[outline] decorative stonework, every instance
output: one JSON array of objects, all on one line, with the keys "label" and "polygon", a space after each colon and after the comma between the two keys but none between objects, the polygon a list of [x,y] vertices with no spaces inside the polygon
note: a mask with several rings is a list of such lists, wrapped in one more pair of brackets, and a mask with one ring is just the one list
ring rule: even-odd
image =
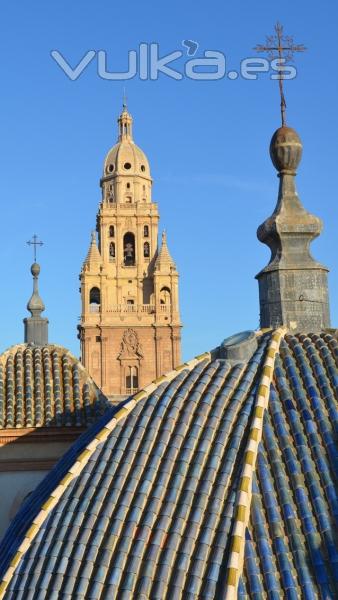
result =
[{"label": "decorative stonework", "polygon": [[117,359],[128,359],[130,358],[135,359],[139,359],[143,358],[143,354],[142,347],[139,341],[137,334],[133,329],[129,328],[124,332],[121,344],[121,349]]}]

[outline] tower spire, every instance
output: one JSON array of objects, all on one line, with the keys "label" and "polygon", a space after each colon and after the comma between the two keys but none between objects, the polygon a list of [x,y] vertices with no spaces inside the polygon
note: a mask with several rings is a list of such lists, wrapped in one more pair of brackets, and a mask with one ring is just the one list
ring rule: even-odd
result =
[{"label": "tower spire", "polygon": [[124,89],[123,98],[123,102],[122,111],[118,119],[118,126],[119,134],[118,141],[120,142],[124,140],[133,141],[132,134],[132,124],[133,120],[132,117],[128,111],[127,106],[127,100]]},{"label": "tower spire", "polygon": [[162,235],[162,243],[155,262],[155,271],[159,271],[168,270],[169,272],[176,269],[175,264],[169,252],[167,241],[167,237],[166,232],[167,231],[163,230]]},{"label": "tower spire", "polygon": [[274,328],[284,325],[295,331],[319,331],[330,327],[329,305],[327,275],[328,269],[313,259],[310,253],[310,244],[322,232],[322,221],[305,210],[297,193],[295,182],[296,170],[301,160],[302,150],[301,140],[294,129],[283,126],[274,133],[270,146],[271,158],[280,179],[277,204],[273,213],[258,229],[257,234],[259,241],[268,245],[271,251],[270,263],[256,276],[259,282],[260,306],[260,319],[262,328]]},{"label": "tower spire", "polygon": [[[313,259],[310,252],[310,244],[322,232],[322,223],[320,219],[306,211],[297,193],[295,182],[296,172],[302,157],[302,143],[296,131],[286,125],[286,105],[283,88],[283,74],[280,68],[280,86],[282,125],[273,135],[270,145],[270,156],[280,179],[277,205],[272,215],[257,229],[258,240],[270,247],[271,255],[269,263],[256,277],[259,283],[260,309],[260,323],[262,328],[275,328],[283,325],[294,331],[319,331],[330,327],[329,300],[327,277],[328,269]],[[294,45],[292,37],[284,36],[282,27],[278,22],[275,28],[276,35],[268,37],[266,45],[255,47],[258,52],[268,52],[269,57],[273,59],[277,51],[279,60],[285,59],[284,63],[292,58],[294,52],[302,52],[306,48],[302,45]]]},{"label": "tower spire", "polygon": [[27,304],[27,308],[31,315],[32,316],[24,319],[25,343],[27,343],[41,346],[48,344],[48,319],[41,316],[42,312],[45,310],[45,306],[39,294],[38,278],[40,273],[40,266],[38,263],[34,262],[31,267],[31,273],[33,277],[33,293]]},{"label": "tower spire", "polygon": [[96,236],[96,232],[92,230],[91,235],[91,240],[88,252],[83,265],[83,270],[89,270],[93,268],[98,268],[101,263],[101,256],[99,250],[97,246]]}]

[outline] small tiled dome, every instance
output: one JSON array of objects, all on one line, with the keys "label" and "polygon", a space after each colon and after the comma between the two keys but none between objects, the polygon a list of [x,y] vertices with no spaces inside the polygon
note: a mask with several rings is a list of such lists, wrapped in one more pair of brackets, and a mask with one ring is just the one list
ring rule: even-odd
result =
[{"label": "small tiled dome", "polygon": [[285,329],[257,335],[257,343],[252,345],[247,335],[237,343],[246,345],[247,356],[242,361],[224,358],[224,348],[200,356],[158,380],[106,415],[78,440],[22,507],[7,532],[0,547],[0,594],[5,600],[58,599],[179,600],[250,598],[254,600],[336,598],[338,589],[337,490],[337,437],[338,343],[331,334],[286,336]]},{"label": "small tiled dome", "polygon": [[64,348],[54,345],[49,345],[42,347],[27,344],[23,344],[12,347],[0,356],[0,429],[45,427],[84,426],[91,423],[102,415],[107,405],[107,401],[102,395],[93,381],[79,361]]}]

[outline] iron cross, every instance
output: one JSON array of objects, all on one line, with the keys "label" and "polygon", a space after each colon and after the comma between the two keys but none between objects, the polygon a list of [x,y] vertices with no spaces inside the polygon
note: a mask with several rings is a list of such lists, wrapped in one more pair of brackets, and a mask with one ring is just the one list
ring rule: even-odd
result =
[{"label": "iron cross", "polygon": [[28,241],[27,242],[28,245],[34,247],[34,262],[36,262],[37,245],[38,246],[42,246],[43,244],[43,242],[38,240],[38,237],[35,233],[32,238],[32,240]]},{"label": "iron cross", "polygon": [[[267,52],[267,55],[270,60],[278,59],[284,61],[279,63],[281,66],[293,60],[293,56],[295,52],[302,52],[306,50],[305,46],[302,44],[294,44],[293,37],[283,35],[283,27],[278,21],[275,26],[275,34],[270,36],[266,36],[266,45],[257,45],[254,49],[258,52]],[[281,102],[280,104],[281,108],[282,127],[286,125],[286,104],[283,85],[283,71],[280,67],[279,72],[279,86]]]}]

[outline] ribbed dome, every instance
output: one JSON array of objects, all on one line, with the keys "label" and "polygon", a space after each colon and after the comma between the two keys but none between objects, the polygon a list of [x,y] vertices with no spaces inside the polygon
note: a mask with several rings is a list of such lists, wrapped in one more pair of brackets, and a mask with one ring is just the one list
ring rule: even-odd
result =
[{"label": "ribbed dome", "polygon": [[[338,580],[336,567],[338,563],[336,470],[337,378],[338,343],[330,334],[289,336],[281,330],[257,336],[257,347],[244,362],[223,360],[217,350],[200,356],[162,377],[115,409],[110,410],[87,432],[83,434],[23,505],[11,524],[0,546],[0,597],[6,600],[108,600],[183,600],[332,599],[337,596]],[[238,345],[247,343],[241,336]]]},{"label": "ribbed dome", "polygon": [[77,427],[86,426],[95,421],[104,413],[108,405],[108,401],[101,393],[92,379],[79,361],[66,349],[57,345],[46,345],[42,347],[38,347],[27,344],[22,344],[12,347],[0,355],[0,430],[7,429],[46,427],[61,427],[70,426]]},{"label": "ribbed dome", "polygon": [[145,177],[150,178],[150,169],[148,160],[144,152],[131,140],[124,139],[120,141],[110,149],[106,157],[104,165],[104,172],[103,176],[106,177],[110,175],[119,174],[133,175],[137,174]]}]

